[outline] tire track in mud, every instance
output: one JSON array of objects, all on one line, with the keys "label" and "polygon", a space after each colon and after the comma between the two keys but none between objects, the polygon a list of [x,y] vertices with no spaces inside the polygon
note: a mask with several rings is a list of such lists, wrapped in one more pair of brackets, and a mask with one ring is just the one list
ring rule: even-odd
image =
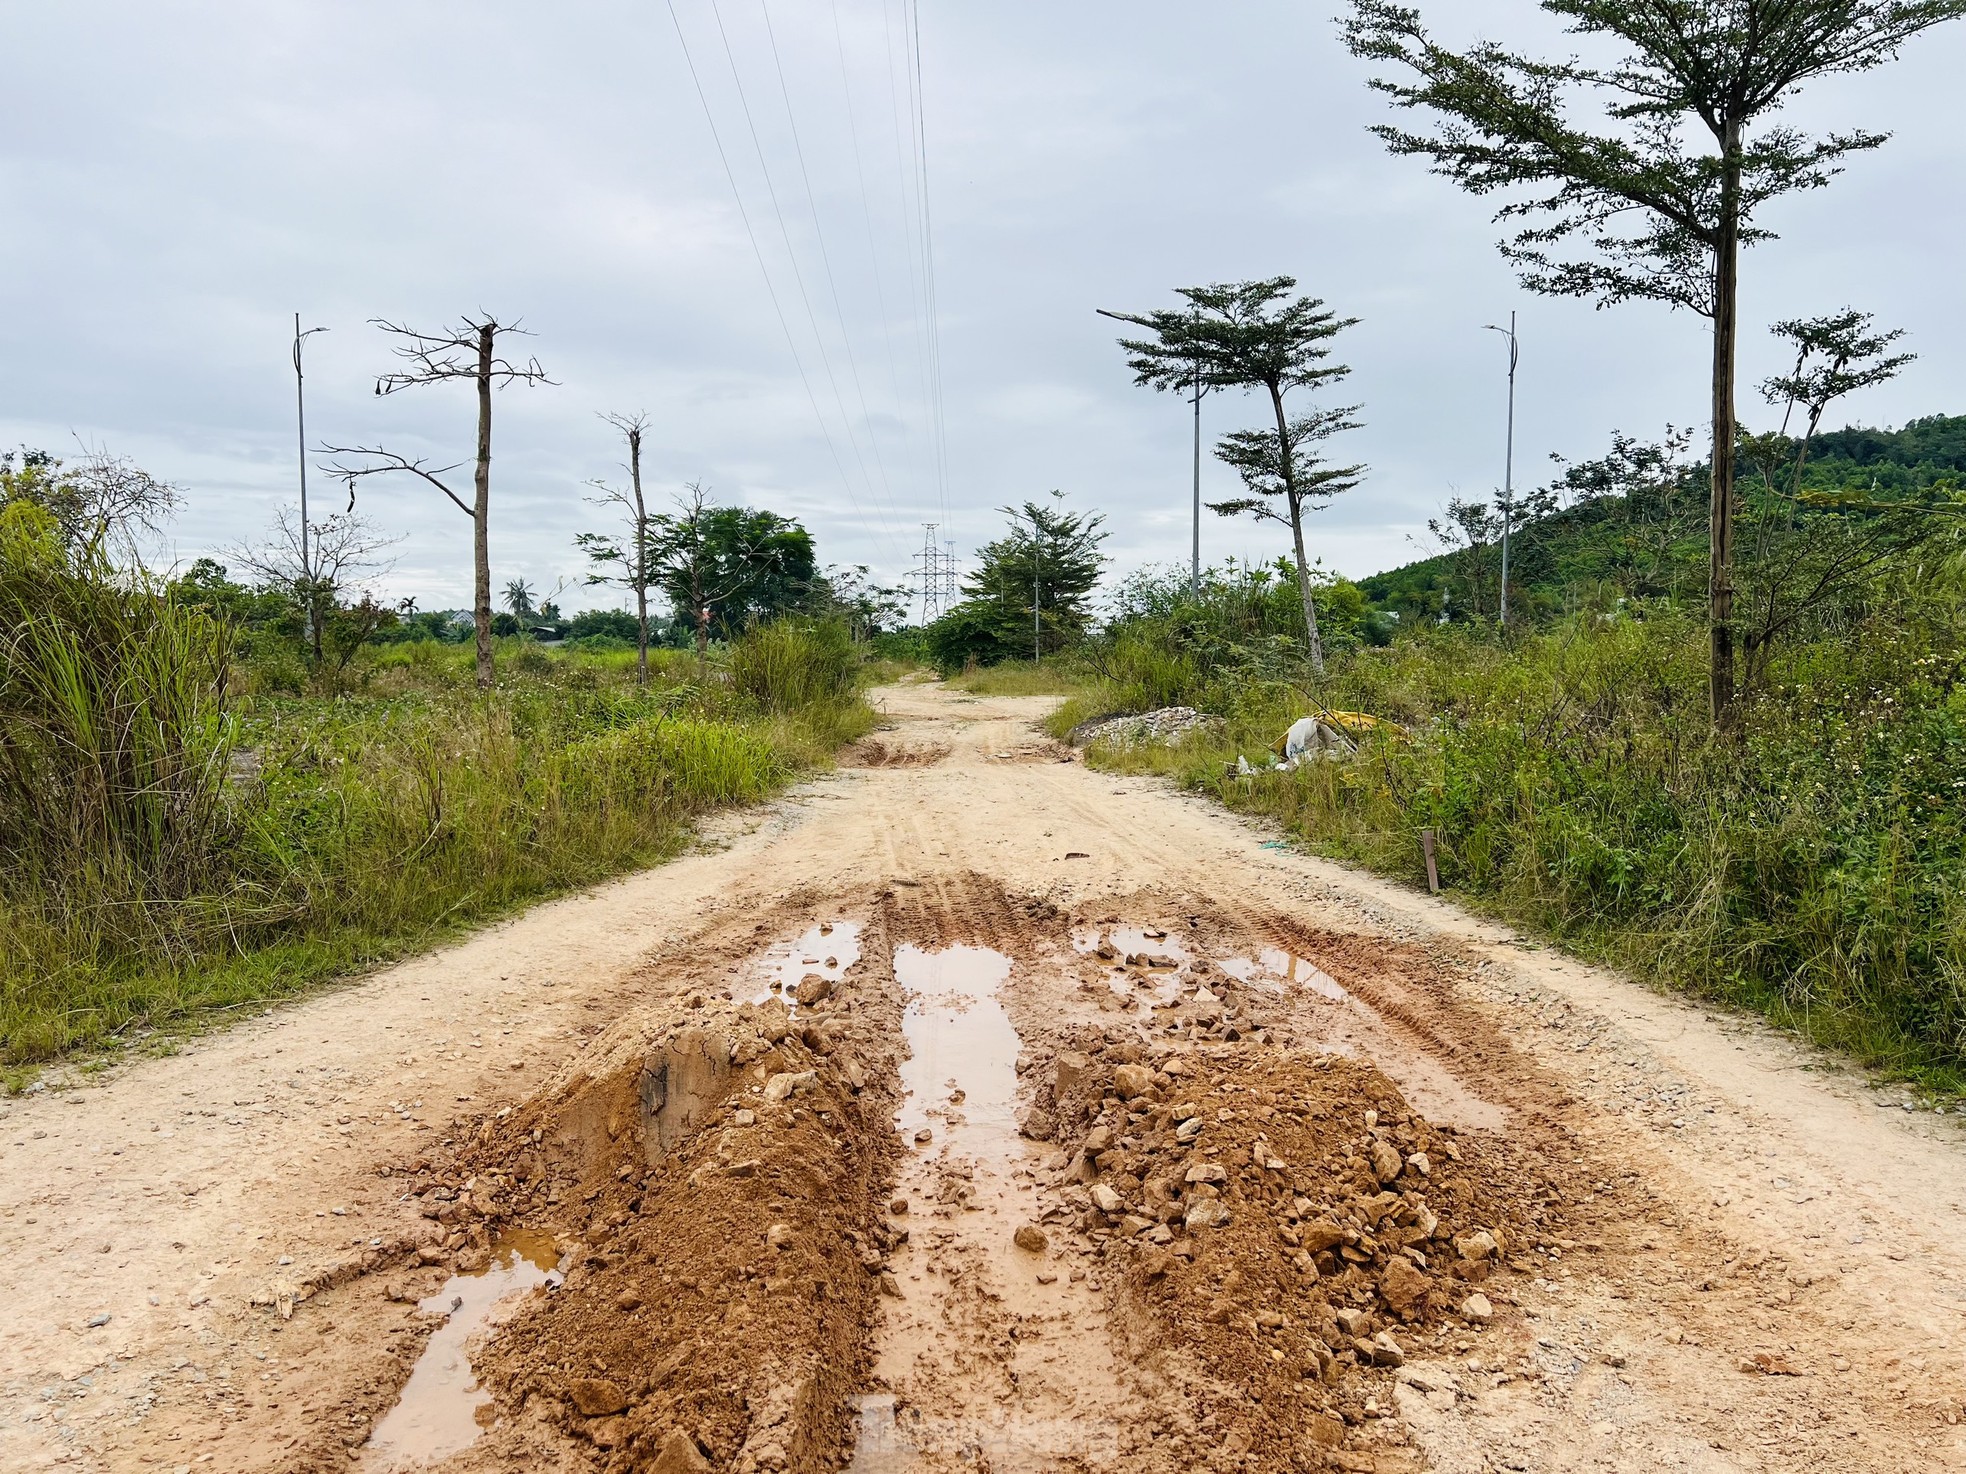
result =
[{"label": "tire track in mud", "polygon": [[[1694,1176],[1586,1098],[1541,1009],[1496,996],[1473,931],[1463,955],[1382,895],[1253,851],[1247,830],[1143,789],[1105,806],[1086,775],[992,760],[1009,723],[958,723],[924,695],[925,728],[953,749],[937,766],[858,771],[780,833],[702,874],[686,910],[639,912],[634,925],[667,938],[638,970],[585,981],[554,1044],[531,1040],[525,1077],[457,1075],[458,1112],[417,1155],[376,1155],[384,1203],[360,1202],[362,1247],[324,1231],[332,1273],[303,1258],[286,1299],[238,1296],[226,1329],[271,1363],[216,1389],[159,1382],[169,1415],[131,1424],[108,1468],[177,1464],[210,1449],[223,1469],[379,1469],[381,1449],[362,1445],[456,1293],[528,1235],[566,1275],[466,1341],[487,1397],[476,1441],[435,1461],[446,1472],[893,1468],[1228,1470],[1570,1470],[1932,1467],[1904,1401],[1926,1380],[1922,1363],[1831,1382],[1828,1351],[1882,1355],[1892,1313],[1822,1280],[1824,1253],[1790,1262],[1674,1194]],[[1010,969],[988,988],[1015,1034],[1012,1103],[904,1060],[912,993],[894,962],[986,948]],[[766,972],[810,957],[836,996],[788,1006],[772,999]],[[858,925],[858,960],[828,969],[817,923]],[[256,1224],[286,1235],[339,1200],[318,1198]],[[894,1130],[905,1110],[933,1111],[926,1144]],[[1749,1351],[1806,1372],[1770,1375]]]}]

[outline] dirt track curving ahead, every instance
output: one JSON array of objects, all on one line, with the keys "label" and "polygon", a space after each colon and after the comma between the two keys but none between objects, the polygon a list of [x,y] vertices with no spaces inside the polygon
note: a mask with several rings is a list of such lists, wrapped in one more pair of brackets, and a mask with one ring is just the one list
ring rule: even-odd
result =
[{"label": "dirt track curving ahead", "polygon": [[0,1469],[95,1470],[1384,1470],[1936,1470],[1966,1467],[1966,1156],[1953,1119],[1918,1113],[1786,1040],[1533,947],[1444,903],[1264,843],[1270,835],[1191,795],[1090,772],[1031,726],[1048,705],[907,685],[879,693],[890,722],[835,774],[715,832],[700,852],[157,1058],[0,1105]]}]

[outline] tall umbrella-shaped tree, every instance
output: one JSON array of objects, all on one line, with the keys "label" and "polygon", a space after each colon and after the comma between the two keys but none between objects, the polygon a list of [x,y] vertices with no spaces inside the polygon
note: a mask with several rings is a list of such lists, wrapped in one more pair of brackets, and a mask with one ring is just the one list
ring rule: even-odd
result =
[{"label": "tall umbrella-shaped tree", "polygon": [[[1293,277],[1276,278],[1177,289],[1188,306],[1139,314],[1109,314],[1147,329],[1152,336],[1120,340],[1138,384],[1163,389],[1238,388],[1266,393],[1274,415],[1274,429],[1231,437],[1218,452],[1248,478],[1272,476],[1292,533],[1297,577],[1312,665],[1321,673],[1324,659],[1305,548],[1302,516],[1319,493],[1298,480],[1308,466],[1302,434],[1325,419],[1320,413],[1292,418],[1285,397],[1296,390],[1317,390],[1346,378],[1350,367],[1331,362],[1330,340],[1359,320],[1339,317],[1318,298],[1291,295],[1297,284]],[[1249,511],[1272,504],[1267,500],[1222,505]],[[1267,451],[1257,448],[1250,436],[1269,442]],[[1344,421],[1351,410],[1329,412]]]},{"label": "tall umbrella-shaped tree", "polygon": [[1538,0],[1574,34],[1623,53],[1605,64],[1533,59],[1488,42],[1457,51],[1435,40],[1415,9],[1386,0],[1354,0],[1342,30],[1354,55],[1400,69],[1402,79],[1372,81],[1399,107],[1434,115],[1430,132],[1383,125],[1374,130],[1396,154],[1418,155],[1473,194],[1506,196],[1498,217],[1516,229],[1501,249],[1534,292],[1594,298],[1603,306],[1643,298],[1694,311],[1713,322],[1709,589],[1710,706],[1718,730],[1737,726],[1734,593],[1738,283],[1742,247],[1771,239],[1755,212],[1779,195],[1826,186],[1851,154],[1878,148],[1887,136],[1865,130],[1812,136],[1768,122],[1810,80],[1879,67],[1923,30],[1966,13],[1966,0]]}]

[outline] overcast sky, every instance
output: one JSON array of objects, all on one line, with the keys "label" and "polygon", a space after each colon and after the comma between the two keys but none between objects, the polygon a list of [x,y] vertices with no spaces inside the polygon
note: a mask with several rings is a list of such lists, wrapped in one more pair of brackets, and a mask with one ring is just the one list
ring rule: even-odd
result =
[{"label": "overcast sky", "polygon": [[[470,454],[473,404],[465,384],[373,396],[390,357],[372,316],[436,326],[478,309],[523,320],[556,386],[508,389],[497,400],[493,573],[549,589],[582,573],[573,535],[606,525],[581,483],[616,473],[620,452],[598,412],[646,410],[652,490],[699,478],[724,497],[798,516],[817,536],[821,559],[901,577],[931,520],[966,554],[1002,526],[993,508],[1056,488],[1107,517],[1119,568],[1186,557],[1190,424],[1180,401],[1132,387],[1099,306],[1148,309],[1182,284],[1286,273],[1360,323],[1341,343],[1368,426],[1352,438],[1372,477],[1314,522],[1314,549],[1354,577],[1408,560],[1426,520],[1451,494],[1486,494],[1501,480],[1504,344],[1481,326],[1522,314],[1518,479],[1546,480],[1550,454],[1598,454],[1614,428],[1645,434],[1705,420],[1703,322],[1643,304],[1607,311],[1524,295],[1496,254],[1488,206],[1385,151],[1365,130],[1385,113],[1328,20],[1339,0],[1179,4],[1156,0],[922,0],[919,30],[946,478],[934,452],[902,0],[769,0],[698,0],[674,0],[710,118],[661,0],[392,0],[0,1],[0,445],[123,451],[188,491],[165,556],[183,560],[258,537],[295,487],[291,314],[328,329],[308,346],[310,440],[387,445],[446,464]],[[1909,330],[1919,362],[1845,416],[1871,425],[1966,409],[1958,79],[1966,73],[1966,24],[1919,40],[1888,70],[1817,86],[1787,121],[1896,133],[1829,190],[1783,202],[1765,218],[1784,238],[1751,253],[1746,273],[1744,385],[1777,367],[1766,323],[1853,305]],[[469,601],[469,522],[434,492],[405,478],[366,484],[363,507],[400,540],[385,587],[428,608]],[[1530,0],[1431,0],[1451,35],[1542,44],[1553,32]],[[1204,557],[1275,555],[1285,542],[1274,528],[1207,518]],[[1261,422],[1262,405],[1233,395],[1205,403],[1209,433]],[[1228,492],[1227,469],[1208,462],[1206,490]],[[567,607],[612,601],[572,586]],[[316,476],[317,511],[338,496]]]}]

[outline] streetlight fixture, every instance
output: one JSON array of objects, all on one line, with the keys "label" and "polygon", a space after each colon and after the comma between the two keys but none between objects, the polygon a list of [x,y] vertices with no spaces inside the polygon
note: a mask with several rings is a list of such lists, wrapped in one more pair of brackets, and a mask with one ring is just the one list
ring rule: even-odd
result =
[{"label": "streetlight fixture", "polygon": [[1512,311],[1508,328],[1504,329],[1496,325],[1485,325],[1485,329],[1503,334],[1508,339],[1509,349],[1507,431],[1505,470],[1505,487],[1502,500],[1503,520],[1499,623],[1506,628],[1511,523],[1513,508],[1512,481],[1516,378],[1519,361],[1519,342],[1517,332],[1517,314]]}]

